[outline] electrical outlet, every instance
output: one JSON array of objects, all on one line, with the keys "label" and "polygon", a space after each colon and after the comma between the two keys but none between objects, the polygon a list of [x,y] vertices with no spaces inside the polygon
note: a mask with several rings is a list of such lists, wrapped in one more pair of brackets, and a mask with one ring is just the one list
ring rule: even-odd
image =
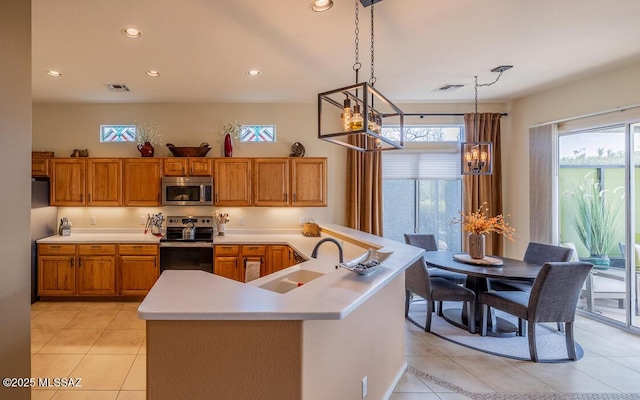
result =
[{"label": "electrical outlet", "polygon": [[139,224],[141,225],[145,225],[147,220],[147,216],[141,215],[139,219]]},{"label": "electrical outlet", "polygon": [[238,222],[239,226],[243,226],[245,222],[245,220],[243,216],[239,216],[238,218]]},{"label": "electrical outlet", "polygon": [[306,217],[301,216],[300,218],[299,216],[299,222],[300,226],[303,226],[307,221]]},{"label": "electrical outlet", "polygon": [[90,224],[92,225],[96,225],[96,216],[90,216]]},{"label": "electrical outlet", "polygon": [[362,380],[362,399],[364,399],[366,397],[367,393],[367,382],[368,384],[367,376],[365,376]]}]

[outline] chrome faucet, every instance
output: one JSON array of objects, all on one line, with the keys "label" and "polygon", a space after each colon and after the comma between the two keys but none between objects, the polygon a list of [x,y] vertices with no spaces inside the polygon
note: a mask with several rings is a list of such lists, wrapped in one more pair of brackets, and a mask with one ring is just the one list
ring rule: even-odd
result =
[{"label": "chrome faucet", "polygon": [[[344,259],[343,258],[343,249],[341,245],[336,239],[330,238],[324,238],[317,242],[312,251],[311,256],[313,258],[317,258],[318,252],[318,250],[321,244],[328,241],[331,242],[335,243],[338,248],[339,252],[339,263],[343,263]],[[337,265],[336,268],[338,268]]]}]

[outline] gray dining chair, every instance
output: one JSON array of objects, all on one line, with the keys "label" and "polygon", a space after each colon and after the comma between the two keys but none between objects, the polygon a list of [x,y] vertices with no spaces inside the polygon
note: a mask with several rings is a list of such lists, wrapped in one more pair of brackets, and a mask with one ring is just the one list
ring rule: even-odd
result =
[{"label": "gray dining chair", "polygon": [[525,326],[528,325],[527,330],[530,356],[533,361],[538,362],[535,333],[536,323],[549,322],[564,323],[565,327],[566,346],[569,359],[577,361],[573,328],[573,323],[575,319],[576,307],[582,287],[593,265],[585,262],[545,262],[535,280],[529,293],[520,291],[484,292],[479,294],[478,300],[482,307],[481,330],[482,336],[486,336],[487,331],[488,307],[492,307],[518,317],[518,335],[525,336]]},{"label": "gray dining chair", "polygon": [[424,259],[420,258],[411,266],[405,272],[405,317],[415,325],[420,326],[420,324],[409,317],[409,310],[412,294],[416,294],[426,300],[427,307],[424,331],[430,332],[434,304],[438,302],[438,315],[442,317],[442,301],[461,301],[466,303],[468,319],[468,328],[470,333],[475,333],[476,329],[475,318],[475,295],[472,290],[465,288],[443,278],[431,278]]},{"label": "gray dining chair", "polygon": [[[547,262],[569,262],[573,254],[573,250],[567,247],[531,242],[530,241],[524,255],[523,260],[524,262],[541,265]],[[525,280],[490,279],[490,289],[498,291],[505,291],[520,290],[526,292],[530,292],[534,281],[533,279]]]},{"label": "gray dining chair", "polygon": [[[424,249],[426,251],[438,251],[437,241],[436,243],[435,235],[431,234],[404,234],[405,243],[417,247]],[[429,272],[431,278],[439,277],[458,284],[463,284],[466,279],[466,275],[445,270],[438,268],[428,268]]]}]

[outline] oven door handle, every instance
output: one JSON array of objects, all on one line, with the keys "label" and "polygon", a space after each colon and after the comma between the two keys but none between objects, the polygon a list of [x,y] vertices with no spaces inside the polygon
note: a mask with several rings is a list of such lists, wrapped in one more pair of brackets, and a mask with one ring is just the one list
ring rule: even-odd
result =
[{"label": "oven door handle", "polygon": [[179,242],[175,241],[177,242],[160,242],[159,245],[161,247],[181,247],[202,248],[213,248],[213,242]]}]

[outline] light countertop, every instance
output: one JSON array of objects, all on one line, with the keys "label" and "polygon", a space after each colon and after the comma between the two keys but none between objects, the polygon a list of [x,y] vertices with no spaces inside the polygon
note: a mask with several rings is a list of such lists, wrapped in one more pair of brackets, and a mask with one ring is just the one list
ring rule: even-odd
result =
[{"label": "light countertop", "polygon": [[[214,243],[281,243],[290,245],[310,260],[247,283],[243,283],[201,271],[182,271],[172,270],[164,271],[138,309],[139,318],[150,320],[292,320],[343,319],[383,287],[397,277],[423,254],[423,250],[397,242],[336,225],[321,225],[323,232],[322,237],[308,238],[298,234],[271,234],[233,235],[217,238]],[[317,260],[309,257],[316,243],[324,237],[333,237],[343,243],[345,261],[355,258],[372,247],[384,252],[393,252],[380,269],[368,275],[360,275],[342,268],[335,269],[338,259],[337,247],[332,243],[324,243],[320,248]],[[283,294],[264,289],[259,286],[273,280],[284,279],[289,274],[299,270],[307,270],[324,274],[318,278]]]},{"label": "light countertop", "polygon": [[[388,283],[397,277],[423,254],[423,250],[394,241],[337,225],[321,225],[322,237],[303,237],[299,230],[227,231],[226,236],[214,236],[214,244],[287,244],[308,260],[299,264],[247,283],[243,283],[201,271],[184,271],[172,270],[164,271],[138,309],[139,318],[150,320],[291,320],[340,319],[344,318]],[[149,234],[143,234],[142,229],[75,229],[70,236],[52,236],[38,240],[37,243],[158,243],[160,238]],[[327,237],[333,237],[342,244],[345,261],[356,258],[371,248],[384,252],[393,252],[380,269],[368,275],[360,275],[342,268],[335,269],[338,262],[338,250],[335,244],[327,242],[320,247],[317,260],[310,257],[316,242]],[[318,278],[283,294],[264,289],[259,286],[300,270],[306,270],[324,274]]]}]

